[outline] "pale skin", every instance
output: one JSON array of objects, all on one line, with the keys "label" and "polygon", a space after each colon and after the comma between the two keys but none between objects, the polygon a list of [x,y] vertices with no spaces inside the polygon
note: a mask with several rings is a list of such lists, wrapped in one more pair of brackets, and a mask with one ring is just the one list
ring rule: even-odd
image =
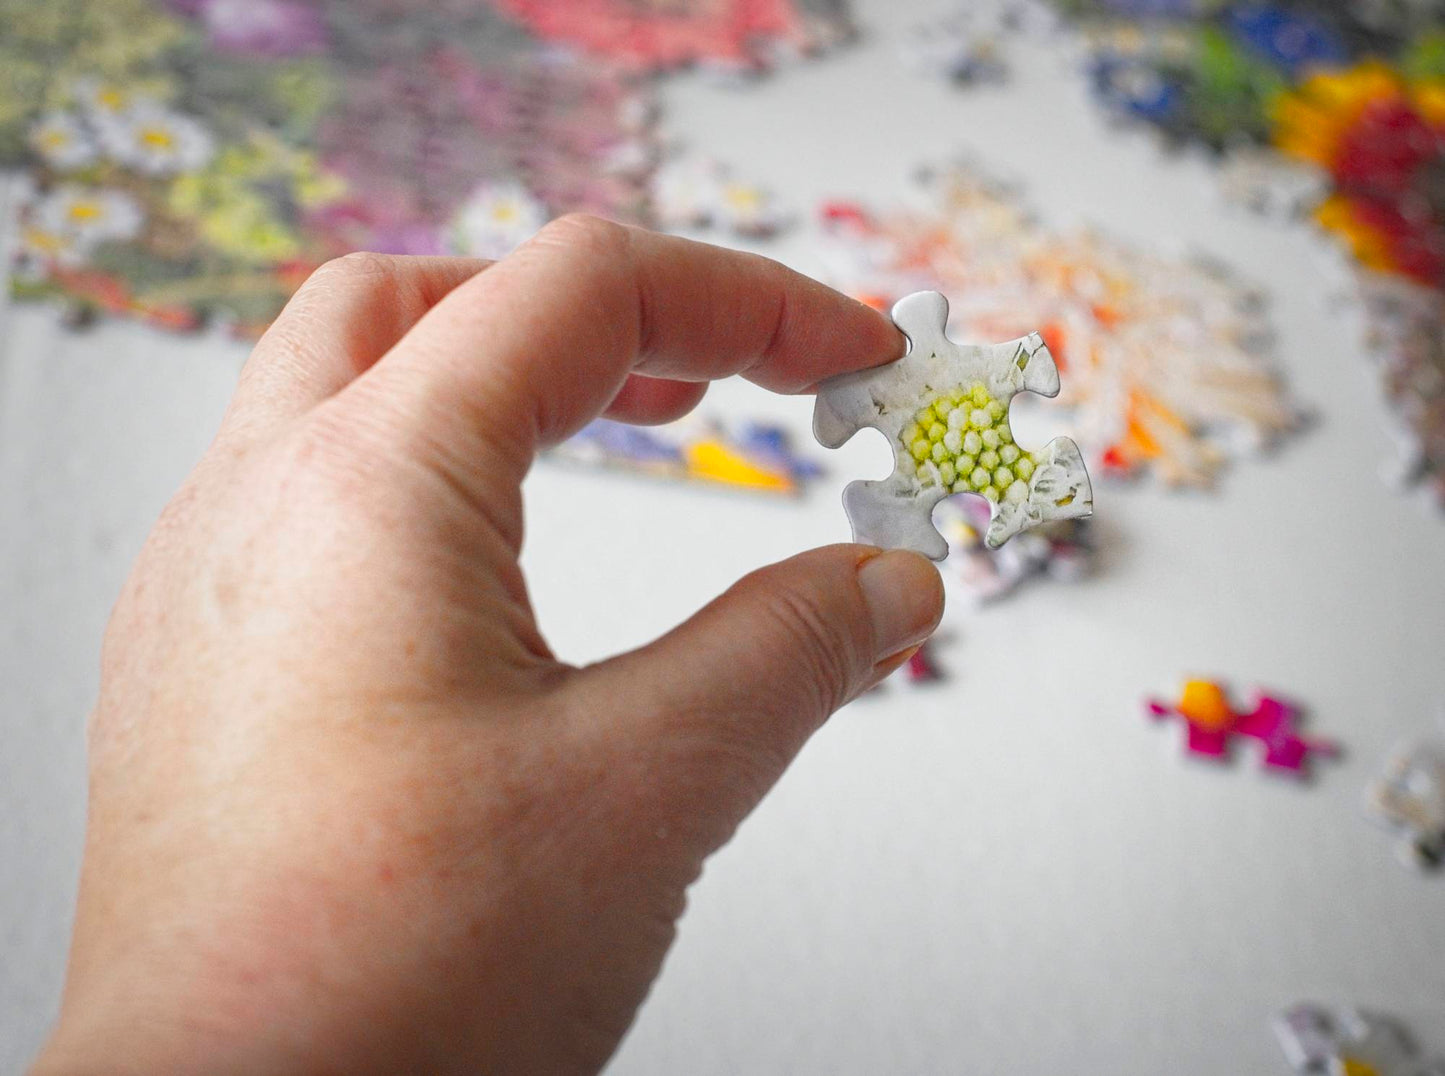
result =
[{"label": "pale skin", "polygon": [[827,376],[899,358],[905,342],[883,316],[767,260],[575,216],[555,223],[502,263],[356,255],[325,266],[298,293],[249,359],[217,439],[156,525],[118,602],[105,640],[101,694],[90,725],[90,805],[80,893],[61,1015],[34,1073],[581,1073],[598,1071],[615,1050],[664,961],[690,884],[832,712],[894,670],[937,625],[944,601],[937,570],[920,556],[846,544],[815,550],[753,573],[678,628],[645,648],[580,669],[555,659],[534,620],[517,558],[522,539],[521,481],[537,453],[601,414],[645,424],[675,419],[699,403],[709,380],[738,374],[779,393],[807,392]]}]

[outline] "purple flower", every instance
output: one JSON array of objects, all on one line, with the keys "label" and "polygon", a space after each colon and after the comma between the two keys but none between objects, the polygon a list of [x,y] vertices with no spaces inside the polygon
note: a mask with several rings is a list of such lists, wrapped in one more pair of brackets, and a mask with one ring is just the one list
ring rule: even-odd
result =
[{"label": "purple flower", "polygon": [[219,50],[277,56],[315,54],[323,51],[327,43],[326,29],[319,11],[309,0],[168,0],[169,5],[179,13],[197,19],[205,26],[212,44]]}]

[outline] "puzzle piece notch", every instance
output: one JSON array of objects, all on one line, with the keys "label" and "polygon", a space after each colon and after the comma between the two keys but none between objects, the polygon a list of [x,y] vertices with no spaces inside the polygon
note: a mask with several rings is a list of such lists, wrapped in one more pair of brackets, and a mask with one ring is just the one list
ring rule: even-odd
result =
[{"label": "puzzle piece notch", "polygon": [[1366,788],[1364,809],[1370,818],[1398,835],[1398,856],[1406,865],[1421,871],[1438,870],[1445,866],[1445,745],[1424,741],[1402,746],[1392,756],[1379,777]]},{"label": "puzzle piece notch", "polygon": [[814,415],[814,435],[824,447],[838,448],[863,427],[875,427],[888,438],[896,459],[893,472],[886,479],[851,482],[843,498],[855,541],[887,548],[909,548],[939,561],[947,557],[948,544],[932,523],[932,510],[941,499],[956,493],[977,493],[991,502],[991,519],[984,538],[988,548],[998,548],[1014,534],[1050,520],[1078,518],[1092,514],[1092,488],[1078,446],[1068,437],[1053,438],[1040,452],[1027,452],[1015,443],[1006,418],[1012,397],[1022,390],[1050,397],[1061,391],[1057,368],[1039,333],[995,345],[959,345],[947,337],[948,301],[939,292],[918,292],[897,301],[892,317],[911,345],[904,357],[888,365],[831,378],[819,388]]},{"label": "puzzle piece notch", "polygon": [[1300,713],[1297,708],[1277,698],[1263,694],[1257,695],[1254,709],[1242,712],[1234,710],[1222,686],[1212,681],[1192,680],[1185,684],[1178,704],[1171,704],[1155,699],[1146,701],[1146,710],[1155,721],[1179,716],[1186,724],[1186,751],[1193,755],[1226,762],[1234,736],[1241,736],[1257,740],[1263,747],[1262,766],[1268,770],[1302,778],[1306,775],[1309,757],[1314,754],[1333,756],[1338,753],[1338,746],[1329,740],[1303,738],[1295,728]]},{"label": "puzzle piece notch", "polygon": [[1353,1009],[1332,1010],[1314,1003],[1301,1003],[1276,1016],[1273,1022],[1274,1031],[1289,1064],[1299,1073],[1326,1076],[1441,1076],[1445,1071],[1445,1061],[1420,1061],[1402,1028],[1394,1022]]}]

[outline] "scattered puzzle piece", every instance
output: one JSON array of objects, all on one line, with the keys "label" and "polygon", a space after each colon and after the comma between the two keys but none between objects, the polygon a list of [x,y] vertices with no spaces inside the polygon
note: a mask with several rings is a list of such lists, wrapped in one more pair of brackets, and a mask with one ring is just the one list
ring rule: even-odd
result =
[{"label": "scattered puzzle piece", "polygon": [[976,493],[994,504],[985,544],[994,549],[1022,530],[1050,520],[1082,517],[1092,512],[1092,488],[1077,445],[1069,438],[1055,438],[1037,453],[1016,445],[1006,417],[1011,399],[1020,390],[1053,397],[1061,389],[1057,368],[1038,333],[1000,345],[957,345],[944,334],[949,302],[938,292],[920,292],[901,299],[893,308],[893,320],[911,341],[908,355],[889,365],[832,378],[818,389],[813,433],[825,447],[838,448],[866,425],[881,430],[893,446],[896,468],[886,480],[853,482],[844,491],[844,502],[855,541],[890,548],[908,548],[942,561],[949,547],[930,519],[935,504],[953,493]]},{"label": "scattered puzzle piece", "polygon": [[786,429],[769,424],[749,421],[733,431],[716,422],[691,419],[650,430],[607,419],[597,419],[567,441],[548,452],[548,457],[561,461],[664,478],[730,486],[765,493],[797,494],[806,482],[822,473],[820,466],[795,452]]},{"label": "scattered puzzle piece", "polygon": [[1314,754],[1333,756],[1339,751],[1330,741],[1305,739],[1294,730],[1299,711],[1289,704],[1269,695],[1258,695],[1253,711],[1240,712],[1233,709],[1222,686],[1212,681],[1193,680],[1186,682],[1178,704],[1167,704],[1154,699],[1147,702],[1148,711],[1156,720],[1171,717],[1183,717],[1187,731],[1186,750],[1193,755],[1224,761],[1228,759],[1233,738],[1239,736],[1258,740],[1264,747],[1263,765],[1266,769],[1300,777],[1306,776],[1309,755]]},{"label": "scattered puzzle piece", "polygon": [[988,502],[973,498],[957,498],[943,501],[935,511],[935,520],[950,546],[949,563],[956,568],[951,574],[974,603],[981,605],[1003,599],[1030,578],[1044,576],[1062,582],[1075,582],[1089,574],[1094,553],[1089,519],[1057,520],[1025,532],[996,551],[985,546],[982,538],[991,518]]},{"label": "scattered puzzle piece", "polygon": [[1330,1010],[1315,1003],[1300,1003],[1278,1015],[1273,1021],[1274,1032],[1289,1063],[1298,1073],[1325,1076],[1442,1076],[1445,1072],[1445,1061],[1421,1061],[1402,1028],[1393,1022],[1352,1009]]},{"label": "scattered puzzle piece", "polygon": [[945,677],[933,659],[930,642],[924,642],[909,658],[905,665],[906,675],[910,683],[915,685],[940,681]]},{"label": "scattered puzzle piece", "polygon": [[1366,789],[1365,806],[1367,815],[1399,836],[1398,854],[1403,863],[1420,870],[1437,870],[1445,865],[1445,743],[1421,741],[1403,746],[1394,753],[1379,778]]}]

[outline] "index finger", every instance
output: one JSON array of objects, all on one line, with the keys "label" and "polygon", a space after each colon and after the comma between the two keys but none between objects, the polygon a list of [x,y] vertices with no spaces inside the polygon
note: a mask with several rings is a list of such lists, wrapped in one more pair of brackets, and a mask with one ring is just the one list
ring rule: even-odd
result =
[{"label": "index finger", "polygon": [[357,385],[370,381],[365,391],[413,404],[432,426],[443,413],[458,423],[457,436],[476,435],[484,445],[503,441],[520,460],[567,437],[604,410],[634,371],[655,378],[700,382],[739,374],[770,390],[786,393],[806,392],[831,375],[890,362],[906,350],[903,335],[880,313],[769,259],[585,217],[567,217],[551,224],[523,248],[447,294]]}]

